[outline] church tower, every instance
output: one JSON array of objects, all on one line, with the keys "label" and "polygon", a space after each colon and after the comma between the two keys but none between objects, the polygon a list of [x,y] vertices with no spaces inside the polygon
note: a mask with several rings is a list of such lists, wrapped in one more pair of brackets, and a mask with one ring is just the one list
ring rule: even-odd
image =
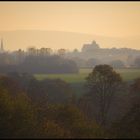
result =
[{"label": "church tower", "polygon": [[0,46],[1,44],[0,48],[0,52],[4,52],[3,39],[1,39],[1,43]]}]

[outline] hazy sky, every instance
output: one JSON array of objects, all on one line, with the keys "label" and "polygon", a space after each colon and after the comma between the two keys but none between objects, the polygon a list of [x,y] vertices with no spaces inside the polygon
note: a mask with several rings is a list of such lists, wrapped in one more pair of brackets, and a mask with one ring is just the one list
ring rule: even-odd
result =
[{"label": "hazy sky", "polygon": [[18,30],[28,29],[51,30],[55,30],[85,33],[100,35],[107,36],[119,37],[136,36],[140,36],[140,2],[0,2],[0,30]]}]

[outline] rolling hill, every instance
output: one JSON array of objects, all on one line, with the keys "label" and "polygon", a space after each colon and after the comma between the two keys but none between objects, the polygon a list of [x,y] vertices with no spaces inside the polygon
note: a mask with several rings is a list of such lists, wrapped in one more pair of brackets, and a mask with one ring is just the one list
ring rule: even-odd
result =
[{"label": "rolling hill", "polygon": [[0,38],[3,38],[4,46],[6,50],[8,50],[12,51],[20,48],[25,50],[29,47],[31,46],[35,46],[37,48],[45,47],[49,47],[53,49],[54,50],[61,48],[64,48],[68,50],[73,50],[74,48],[78,48],[80,51],[84,43],[89,43],[93,40],[94,40],[103,48],[113,48],[111,47],[122,48],[126,47],[129,48],[134,48],[139,49],[140,45],[140,38],[138,37],[119,38],[102,36],[98,35],[93,35],[81,33],[68,32],[58,31],[51,31],[31,30],[16,30],[14,31],[0,31]]}]

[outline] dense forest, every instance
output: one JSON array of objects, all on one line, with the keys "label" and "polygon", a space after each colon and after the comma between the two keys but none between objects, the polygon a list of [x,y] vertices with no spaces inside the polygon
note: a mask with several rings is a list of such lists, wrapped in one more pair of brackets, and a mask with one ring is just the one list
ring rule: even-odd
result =
[{"label": "dense forest", "polygon": [[140,136],[139,118],[140,110],[140,98],[139,94],[140,90],[140,79],[136,79],[134,82],[130,83],[124,82],[119,74],[109,65],[97,65],[93,70],[88,76],[84,87],[86,90],[85,94],[79,97],[76,97],[74,92],[69,84],[59,79],[47,79],[40,81],[36,80],[33,75],[26,73],[11,72],[0,76],[0,138],[139,138]]}]

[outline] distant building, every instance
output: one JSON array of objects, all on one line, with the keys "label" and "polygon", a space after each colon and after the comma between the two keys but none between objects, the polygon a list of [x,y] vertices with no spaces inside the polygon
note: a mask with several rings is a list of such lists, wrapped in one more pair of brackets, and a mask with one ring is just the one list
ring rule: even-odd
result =
[{"label": "distant building", "polygon": [[97,41],[92,41],[92,43],[90,44],[84,44],[82,48],[82,52],[90,52],[101,48],[99,46],[96,42]]}]

